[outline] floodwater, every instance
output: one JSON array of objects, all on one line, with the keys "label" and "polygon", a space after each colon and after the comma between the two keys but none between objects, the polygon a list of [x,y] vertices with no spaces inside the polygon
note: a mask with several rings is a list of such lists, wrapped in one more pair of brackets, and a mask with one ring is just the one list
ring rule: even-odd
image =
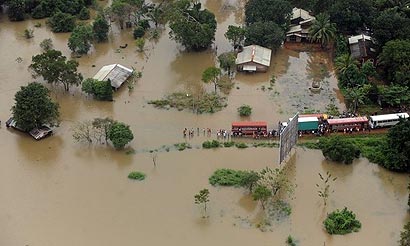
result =
[{"label": "floodwater", "polygon": [[[182,137],[182,128],[197,128],[228,129],[232,121],[241,120],[235,109],[243,104],[250,104],[254,110],[249,120],[265,120],[274,128],[277,121],[286,119],[297,111],[309,109],[322,110],[334,97],[336,105],[343,109],[343,102],[338,99],[336,83],[329,58],[324,52],[294,51],[283,48],[274,53],[270,70],[263,74],[236,74],[234,87],[228,96],[228,107],[214,114],[197,115],[188,111],[158,110],[147,104],[148,100],[157,99],[176,91],[188,91],[192,93],[203,89],[212,91],[212,85],[205,85],[200,81],[202,71],[216,63],[216,55],[232,49],[223,35],[229,25],[242,22],[243,1],[226,1],[208,0],[203,5],[215,13],[219,24],[216,37],[217,52],[210,50],[199,53],[189,53],[168,37],[168,28],[164,29],[158,41],[148,41],[144,54],[136,53],[130,30],[119,31],[113,23],[110,42],[96,45],[90,54],[78,59],[83,77],[92,77],[102,65],[120,63],[144,72],[131,92],[125,86],[115,93],[115,102],[98,102],[82,94],[79,89],[73,88],[68,94],[58,87],[50,87],[54,98],[59,102],[62,122],[52,137],[36,142],[26,135],[4,128],[4,121],[9,117],[14,95],[20,87],[33,80],[28,69],[32,56],[40,52],[39,43],[46,38],[52,38],[55,48],[70,56],[67,44],[68,34],[52,34],[41,20],[42,28],[33,27],[36,21],[10,23],[5,15],[0,14],[0,111],[0,115],[3,125],[0,129],[1,148],[0,181],[0,246],[27,245],[57,246],[80,245],[205,245],[218,245],[222,242],[231,245],[248,245],[255,242],[259,245],[282,245],[288,235],[293,235],[303,245],[351,245],[395,245],[402,227],[408,219],[407,210],[407,176],[386,171],[362,158],[349,166],[328,164],[318,151],[298,149],[289,164],[292,169],[291,176],[297,187],[290,202],[292,209],[290,217],[273,225],[268,231],[262,232],[253,224],[242,221],[256,222],[261,216],[260,206],[251,200],[245,191],[240,189],[209,187],[208,178],[216,168],[252,169],[259,170],[266,166],[277,167],[278,149],[249,149],[193,150],[162,152],[158,154],[157,167],[153,166],[148,150],[185,141]],[[108,116],[129,124],[135,137],[129,148],[136,150],[137,154],[126,155],[124,151],[116,151],[104,146],[91,146],[74,143],[70,129],[75,122]],[[343,236],[329,236],[323,231],[322,224],[325,213],[346,206],[355,212],[363,225],[361,232]],[[319,182],[318,173],[328,171],[338,178],[326,210],[317,195],[315,184]],[[200,211],[193,201],[194,194],[205,187],[210,189],[209,219],[202,219]],[[127,179],[128,173],[134,170],[144,171],[148,178],[142,182],[133,182]],[[320,93],[310,93],[311,81],[324,81]],[[26,28],[34,28],[34,38],[27,40],[21,35]],[[196,137],[188,141],[195,146],[204,141],[205,137]],[[277,78],[272,90],[267,89],[272,74]],[[117,49],[126,42],[129,46],[125,49]],[[16,61],[17,57],[23,58],[21,64]]]}]

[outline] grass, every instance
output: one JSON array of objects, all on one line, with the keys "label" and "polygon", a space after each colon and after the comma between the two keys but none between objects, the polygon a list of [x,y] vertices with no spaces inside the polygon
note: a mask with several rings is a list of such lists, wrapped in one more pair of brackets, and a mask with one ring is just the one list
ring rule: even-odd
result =
[{"label": "grass", "polygon": [[128,178],[131,179],[141,181],[145,179],[146,177],[147,176],[143,173],[138,171],[134,171],[130,173],[129,172]]}]

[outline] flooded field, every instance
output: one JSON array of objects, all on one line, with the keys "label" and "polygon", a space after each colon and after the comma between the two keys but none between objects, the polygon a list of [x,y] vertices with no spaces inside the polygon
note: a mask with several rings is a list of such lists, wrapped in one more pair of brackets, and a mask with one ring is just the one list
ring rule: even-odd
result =
[{"label": "flooded field", "polygon": [[[402,225],[409,219],[407,213],[407,176],[388,172],[362,158],[350,166],[330,164],[325,161],[320,152],[298,149],[289,163],[293,170],[291,178],[297,186],[291,204],[292,212],[289,218],[274,224],[267,232],[261,232],[255,225],[261,215],[260,206],[242,189],[210,187],[208,178],[216,168],[252,169],[259,170],[267,166],[277,167],[278,149],[248,149],[194,150],[163,152],[158,154],[158,165],[154,167],[148,150],[185,141],[182,137],[182,128],[197,128],[228,129],[232,121],[241,120],[236,111],[241,104],[250,104],[253,110],[250,120],[267,120],[270,127],[275,127],[278,120],[284,120],[298,111],[311,109],[323,111],[326,105],[335,98],[335,104],[343,111],[344,104],[337,97],[337,84],[328,55],[324,52],[296,51],[283,48],[274,53],[269,72],[261,74],[236,74],[234,87],[228,95],[228,107],[214,114],[196,115],[189,111],[159,110],[147,104],[148,100],[157,99],[176,91],[213,90],[212,86],[201,83],[201,74],[204,69],[215,64],[217,54],[233,49],[223,35],[230,24],[241,23],[243,1],[228,1],[208,0],[203,4],[217,15],[218,27],[216,38],[217,52],[211,49],[200,53],[189,53],[168,37],[168,28],[164,29],[158,41],[150,41],[144,54],[136,52],[130,30],[120,31],[113,24],[109,43],[97,44],[89,55],[77,59],[84,77],[91,77],[105,64],[120,63],[143,72],[143,76],[131,91],[125,86],[115,93],[115,102],[97,102],[74,88],[68,93],[57,87],[50,87],[54,98],[60,103],[61,124],[52,137],[36,142],[26,135],[4,128],[4,122],[9,117],[15,94],[21,86],[33,81],[28,70],[32,56],[40,53],[39,43],[46,38],[52,38],[55,48],[70,56],[67,41],[69,34],[52,34],[42,19],[42,28],[33,27],[37,21],[10,23],[4,14],[0,14],[0,76],[0,119],[2,123],[0,130],[1,147],[0,182],[0,246],[28,245],[57,246],[80,245],[94,246],[109,245],[218,245],[224,242],[230,245],[283,245],[288,235],[292,235],[303,245],[369,245],[383,246],[396,244]],[[70,129],[75,122],[108,116],[129,124],[135,137],[130,147],[138,152],[130,155],[101,146],[78,145],[72,138]],[[361,232],[343,236],[328,236],[321,227],[326,212],[345,206],[355,211],[363,226]],[[338,177],[326,211],[322,206],[315,185],[319,181],[318,173],[328,171]],[[205,187],[210,189],[209,219],[203,219],[193,199],[194,194]],[[127,179],[128,172],[136,170],[145,172],[148,178],[142,182],[133,182]],[[310,93],[311,81],[323,81],[321,93]],[[21,35],[26,28],[34,28],[34,38],[27,40]],[[195,146],[203,142],[205,137],[195,137],[189,142]],[[272,74],[277,78],[272,90],[267,89]],[[128,44],[127,49],[118,49],[123,44]],[[19,56],[23,62],[15,61]]]}]

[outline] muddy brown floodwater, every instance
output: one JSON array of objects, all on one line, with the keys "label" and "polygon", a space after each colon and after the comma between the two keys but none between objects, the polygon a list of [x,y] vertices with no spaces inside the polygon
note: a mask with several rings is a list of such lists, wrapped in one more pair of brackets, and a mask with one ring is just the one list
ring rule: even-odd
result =
[{"label": "muddy brown floodwater", "polygon": [[[163,152],[158,154],[158,165],[154,167],[148,150],[185,141],[182,137],[182,128],[229,128],[231,122],[241,120],[236,111],[238,105],[249,104],[254,108],[250,120],[266,120],[274,128],[278,120],[285,120],[297,111],[312,109],[323,111],[332,98],[342,111],[344,104],[337,97],[336,80],[332,71],[332,64],[325,52],[299,52],[281,48],[273,56],[270,70],[266,73],[253,75],[237,74],[234,87],[228,96],[228,107],[214,114],[197,115],[188,111],[158,110],[146,104],[148,100],[160,98],[174,91],[212,90],[212,86],[200,82],[202,70],[216,63],[216,55],[232,49],[223,35],[229,25],[241,23],[244,1],[227,1],[207,0],[203,5],[215,13],[218,21],[216,40],[217,54],[212,50],[196,53],[186,53],[181,46],[168,38],[168,28],[164,29],[158,41],[149,41],[144,54],[136,53],[130,30],[120,32],[113,24],[109,42],[96,45],[90,54],[78,59],[83,77],[92,77],[102,65],[118,63],[143,71],[143,77],[137,82],[133,91],[129,91],[125,86],[115,93],[115,102],[98,102],[82,94],[79,89],[73,89],[67,94],[57,87],[51,87],[54,98],[59,102],[62,122],[52,137],[36,142],[26,135],[5,128],[4,121],[9,117],[14,95],[20,87],[33,80],[27,68],[33,55],[40,53],[39,43],[46,38],[52,38],[55,48],[70,56],[66,42],[70,34],[52,34],[42,19],[40,28],[33,27],[37,21],[10,23],[4,14],[0,14],[0,120],[4,123],[0,129],[0,246],[39,245],[43,246],[157,245],[283,245],[287,236],[292,235],[303,245],[373,245],[378,246],[395,245],[402,227],[409,219],[407,212],[407,176],[386,171],[361,158],[349,166],[327,163],[318,151],[299,149],[288,163],[292,169],[291,178],[297,187],[291,200],[292,212],[289,218],[273,224],[270,230],[262,232],[253,224],[244,221],[257,222],[261,214],[261,208],[242,189],[210,187],[208,178],[216,168],[250,169],[259,170],[266,166],[277,167],[277,149],[248,149],[194,150]],[[131,125],[135,138],[130,147],[138,153],[129,155],[104,146],[88,146],[75,143],[71,136],[70,128],[74,122],[108,116]],[[360,232],[344,236],[328,236],[321,227],[325,213],[345,206],[353,210],[363,224]],[[318,173],[328,171],[338,178],[326,210],[317,195]],[[202,219],[200,211],[193,201],[193,195],[203,187],[210,188],[209,219]],[[148,178],[142,182],[133,182],[127,179],[128,173],[134,170],[144,171]],[[316,94],[308,91],[312,81],[322,81],[323,90]],[[34,28],[34,38],[27,40],[21,35],[26,28]],[[199,145],[206,137],[196,137],[188,142],[195,146]],[[272,90],[268,90],[270,77],[274,74],[277,80]],[[126,42],[129,46],[125,49],[117,49]],[[23,62],[17,63],[16,57],[21,57]]]}]

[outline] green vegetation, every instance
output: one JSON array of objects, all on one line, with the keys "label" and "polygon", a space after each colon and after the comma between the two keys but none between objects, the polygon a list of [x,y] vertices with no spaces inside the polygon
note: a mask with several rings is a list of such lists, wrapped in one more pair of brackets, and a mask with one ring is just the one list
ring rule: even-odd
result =
[{"label": "green vegetation", "polygon": [[75,17],[72,15],[67,13],[57,12],[50,19],[49,17],[48,23],[51,28],[52,31],[56,33],[60,33],[71,32],[74,30],[76,24],[75,21]]},{"label": "green vegetation", "polygon": [[228,72],[228,75],[231,75],[231,72],[233,72],[235,65],[236,56],[234,52],[225,52],[218,56],[218,60],[221,68],[222,69]]},{"label": "green vegetation", "polygon": [[296,246],[297,245],[294,238],[290,235],[287,237],[286,244],[289,246]]},{"label": "green vegetation", "polygon": [[210,184],[216,186],[216,185],[225,186],[231,186],[240,187],[242,183],[242,180],[245,174],[245,171],[229,169],[217,169],[212,175],[209,179]]},{"label": "green vegetation", "polygon": [[211,140],[213,141],[206,141],[202,143],[202,147],[205,149],[215,148],[219,148],[221,145],[221,143],[216,140]]},{"label": "green vegetation", "polygon": [[318,195],[323,199],[324,205],[325,206],[327,205],[327,201],[331,193],[335,192],[334,191],[331,187],[331,182],[333,182],[338,178],[336,177],[332,178],[332,176],[329,171],[327,171],[325,176],[320,173],[317,174],[319,175],[321,182],[321,184],[316,184],[316,186],[318,189]]},{"label": "green vegetation", "polygon": [[219,80],[221,75],[221,71],[219,68],[213,67],[209,67],[203,71],[202,76],[202,80],[204,83],[208,83],[212,82],[214,85],[214,92],[216,93],[218,85]]},{"label": "green vegetation", "polygon": [[128,176],[129,180],[130,179],[141,181],[145,179],[146,178],[146,174],[143,173],[138,171],[132,171],[134,172],[130,172]]},{"label": "green vegetation", "polygon": [[224,35],[231,43],[234,48],[239,47],[237,46],[243,45],[243,43],[245,39],[245,29],[241,27],[229,25],[228,28],[227,32]]},{"label": "green vegetation", "polygon": [[240,149],[248,148],[248,145],[247,144],[242,142],[237,142],[239,143],[235,143],[235,146]]},{"label": "green vegetation", "polygon": [[83,7],[80,11],[78,15],[78,19],[82,20],[86,20],[90,19],[90,12],[88,8],[84,7]]},{"label": "green vegetation", "polygon": [[192,147],[187,143],[178,143],[173,145],[177,148],[178,151],[182,151],[186,149],[191,149]]},{"label": "green vegetation", "polygon": [[135,41],[135,42],[137,49],[138,52],[143,52],[144,50],[145,43],[145,39],[143,38],[137,38]]},{"label": "green vegetation", "polygon": [[183,92],[177,92],[166,96],[166,99],[158,100],[152,100],[147,103],[151,104],[158,108],[166,109],[167,108],[177,108],[178,110],[189,109],[194,112],[201,113],[213,113],[221,110],[226,106],[225,102],[226,98],[214,93],[207,93],[202,95],[197,98],[194,95]]},{"label": "green vegetation", "polygon": [[239,107],[238,106],[237,112],[238,110],[239,115],[243,117],[248,116],[250,116],[252,112],[252,107],[251,107],[248,105],[243,105]]},{"label": "green vegetation", "polygon": [[337,210],[329,214],[328,215],[324,222],[324,224],[326,231],[330,234],[337,234],[342,235],[347,234],[353,232],[358,232],[361,227],[361,225],[360,221],[356,219],[356,215],[351,211],[347,210],[346,206],[343,210]]},{"label": "green vegetation", "polygon": [[112,101],[113,90],[112,89],[111,83],[108,81],[100,81],[95,79],[89,78],[88,78],[82,82],[82,91],[89,94],[93,95],[97,100],[108,101]]},{"label": "green vegetation", "polygon": [[145,29],[143,27],[139,26],[137,26],[133,31],[133,35],[134,39],[142,38],[145,34]]},{"label": "green vegetation", "polygon": [[410,245],[410,222],[408,222],[404,227],[402,232],[400,234],[399,246],[406,246]]},{"label": "green vegetation", "polygon": [[109,25],[107,21],[102,13],[98,13],[98,14],[92,25],[93,29],[94,37],[97,42],[103,42],[108,40]]},{"label": "green vegetation", "polygon": [[345,164],[351,164],[354,158],[358,158],[360,155],[360,149],[350,142],[339,136],[334,136],[327,138],[320,138],[319,144],[323,154],[326,158],[336,162],[341,162]]},{"label": "green vegetation", "polygon": [[41,76],[49,83],[59,84],[63,84],[65,91],[69,91],[70,86],[74,85],[78,86],[81,82],[83,78],[81,74],[77,72],[78,62],[73,60],[67,61],[66,57],[62,55],[61,51],[53,50],[49,50],[43,53],[32,57],[32,64],[28,67],[33,73],[33,77]]},{"label": "green vegetation", "polygon": [[265,210],[266,204],[268,200],[268,199],[272,197],[272,191],[268,188],[265,186],[261,185],[257,185],[252,195],[253,200],[258,201],[260,201],[263,210]]},{"label": "green vegetation", "polygon": [[24,34],[23,34],[26,39],[30,39],[34,37],[34,30],[32,29],[25,29],[24,32]]},{"label": "green vegetation", "polygon": [[133,134],[128,125],[125,124],[120,122],[114,122],[111,126],[108,131],[108,138],[112,143],[116,150],[117,149],[122,149],[127,144],[131,141],[132,141],[134,137]]},{"label": "green vegetation", "polygon": [[204,210],[205,214],[207,209],[207,204],[210,200],[209,199],[209,194],[210,194],[208,189],[203,189],[199,191],[199,193],[194,196],[195,202],[195,204],[203,205]]},{"label": "green vegetation", "polygon": [[410,172],[410,120],[402,120],[401,122],[390,129],[387,136],[387,143],[386,147],[382,153],[384,153],[384,161],[382,165],[386,168],[390,170],[402,172]]},{"label": "green vegetation", "polygon": [[225,147],[231,147],[235,145],[235,142],[231,141],[227,141],[229,142],[224,142],[223,145]]},{"label": "green vegetation", "polygon": [[26,86],[22,86],[19,91],[15,94],[15,105],[11,109],[13,117],[18,127],[25,131],[29,131],[35,128],[40,126],[45,125],[53,126],[58,124],[59,113],[58,108],[59,108],[58,104],[52,101],[49,95],[49,90],[41,84],[33,82]]},{"label": "green vegetation", "polygon": [[87,54],[91,47],[91,42],[94,38],[94,33],[91,25],[79,25],[74,28],[68,40],[68,46],[72,52],[79,54]]},{"label": "green vegetation", "polygon": [[254,171],[245,171],[242,175],[241,181],[240,182],[240,186],[248,189],[251,194],[253,192],[253,188],[257,183],[259,181],[260,177],[258,173]]},{"label": "green vegetation", "polygon": [[313,22],[313,23],[309,30],[309,38],[314,42],[318,42],[320,43],[322,48],[326,47],[331,41],[333,41],[336,35],[336,26],[335,24],[330,22],[329,17],[328,15],[324,14],[318,14]]},{"label": "green vegetation", "polygon": [[282,27],[276,23],[271,21],[266,22],[257,22],[249,24],[246,30],[246,34],[245,45],[249,45],[256,44],[265,47],[269,48],[275,51],[280,47],[282,43],[285,38],[285,33]]},{"label": "green vegetation", "polygon": [[201,5],[199,2],[195,3],[188,0],[177,0],[172,5],[169,15],[170,37],[190,50],[202,50],[207,48],[214,42],[217,23],[214,14],[206,9],[201,10]]},{"label": "green vegetation", "polygon": [[54,48],[53,47],[52,39],[48,38],[46,40],[45,38],[42,42],[41,40],[40,47],[43,53],[48,51]]}]

